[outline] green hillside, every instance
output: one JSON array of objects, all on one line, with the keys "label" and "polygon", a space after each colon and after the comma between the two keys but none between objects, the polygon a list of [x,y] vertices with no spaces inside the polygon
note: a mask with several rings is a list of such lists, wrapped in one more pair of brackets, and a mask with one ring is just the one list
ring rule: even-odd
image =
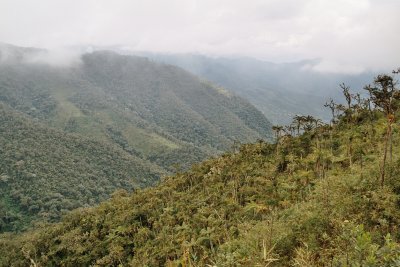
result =
[{"label": "green hillside", "polygon": [[274,145],[262,141],[252,144],[243,145],[236,150],[194,166],[188,171],[166,178],[157,186],[129,193],[120,190],[108,201],[93,208],[79,209],[67,215],[60,223],[46,226],[21,235],[4,235],[0,242],[0,266],[123,266],[400,266],[400,209],[399,205],[400,183],[400,145],[399,126],[395,119],[399,114],[400,94],[391,76],[382,75],[368,88],[371,96],[366,100],[344,89],[349,107],[332,103],[333,116],[331,124],[326,125],[311,117],[296,117],[289,127],[275,127],[277,141]]},{"label": "green hillside", "polygon": [[135,188],[144,187],[154,184],[165,172],[157,166],[144,161],[115,146],[79,135],[66,133],[59,130],[49,128],[40,123],[32,121],[28,118],[0,104],[0,187],[1,191],[0,200],[0,232],[20,230],[30,224],[32,220],[40,220],[53,221],[58,220],[60,216],[69,210],[84,206],[93,205],[108,198],[116,190],[121,188],[131,191]]},{"label": "green hillside", "polygon": [[187,167],[193,163],[227,149],[236,141],[243,142],[253,142],[258,139],[271,139],[271,124],[258,110],[241,98],[226,93],[179,68],[162,64],[158,64],[141,57],[123,56],[110,52],[102,51],[83,55],[80,64],[68,66],[54,66],[43,63],[27,63],[19,58],[0,64],[0,100],[14,108],[50,125],[69,132],[78,133],[115,144],[132,154],[155,163],[171,172],[176,164]]},{"label": "green hillside", "polygon": [[[372,72],[365,72],[358,74],[347,74],[320,72],[312,69],[322,62],[317,59],[286,63],[273,63],[252,58],[224,57],[217,58],[194,54],[174,54],[140,53],[159,62],[163,62],[177,66],[206,79],[217,85],[221,85],[247,100],[265,114],[268,119],[275,124],[287,124],[295,114],[311,115],[325,119],[329,118],[329,110],[321,110],[321,106],[327,98],[340,99],[340,95],[336,93],[336,86],[344,81],[355,88],[362,86],[372,77]],[[121,53],[130,53],[126,50],[117,49]]]},{"label": "green hillside", "polygon": [[135,188],[153,185],[164,175],[187,168],[192,164],[221,153],[232,146],[235,141],[246,142],[271,138],[271,125],[262,114],[246,101],[200,80],[196,77],[176,67],[154,63],[144,58],[119,55],[106,51],[83,55],[78,63],[66,65],[53,65],[37,59],[49,57],[46,50],[0,45],[0,160],[0,231],[20,231],[40,221],[57,221],[66,211],[80,207],[92,206],[106,199],[118,188],[131,191]]}]

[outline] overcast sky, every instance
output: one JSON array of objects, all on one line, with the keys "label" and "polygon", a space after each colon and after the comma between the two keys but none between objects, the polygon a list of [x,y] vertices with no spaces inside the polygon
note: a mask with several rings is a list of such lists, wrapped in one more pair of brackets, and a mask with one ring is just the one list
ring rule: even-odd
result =
[{"label": "overcast sky", "polygon": [[133,50],[161,52],[194,53],[225,56],[229,55],[254,57],[274,62],[293,61],[304,59],[323,59],[316,69],[330,71],[356,71],[366,69],[390,70],[400,66],[400,0],[240,0],[58,0],[0,0],[0,42],[19,45],[51,48],[74,45],[123,45]]}]

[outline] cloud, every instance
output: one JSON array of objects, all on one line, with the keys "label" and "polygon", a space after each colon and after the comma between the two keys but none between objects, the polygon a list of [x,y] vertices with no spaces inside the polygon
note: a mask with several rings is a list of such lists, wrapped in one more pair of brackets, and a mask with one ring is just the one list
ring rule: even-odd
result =
[{"label": "cloud", "polygon": [[194,52],[212,55],[224,55],[249,56],[277,62],[298,60],[310,58],[322,58],[321,66],[315,68],[321,71],[343,71],[360,69],[389,70],[398,66],[400,61],[400,54],[397,50],[400,45],[400,37],[398,33],[400,1],[394,0],[375,1],[371,0],[257,0],[248,1],[230,0],[150,0],[146,1],[132,0],[56,0],[40,0],[36,1],[22,0],[2,0],[0,15],[0,41],[21,45],[44,47],[48,48],[81,44],[88,44],[108,46],[113,45],[121,45],[128,46],[135,50],[143,50],[157,52],[189,53]]},{"label": "cloud", "polygon": [[16,63],[49,65],[54,66],[62,67],[74,65],[81,63],[81,58],[82,52],[91,52],[89,51],[81,51],[76,49],[64,48],[54,48],[50,50],[31,48],[28,47],[26,48],[17,47],[12,45],[4,44],[0,43],[0,64],[14,64]]},{"label": "cloud", "polygon": [[81,53],[78,51],[70,49],[56,48],[52,48],[54,49],[33,54],[24,58],[24,63],[33,64],[44,64],[61,67],[66,66],[76,65],[81,63]]}]

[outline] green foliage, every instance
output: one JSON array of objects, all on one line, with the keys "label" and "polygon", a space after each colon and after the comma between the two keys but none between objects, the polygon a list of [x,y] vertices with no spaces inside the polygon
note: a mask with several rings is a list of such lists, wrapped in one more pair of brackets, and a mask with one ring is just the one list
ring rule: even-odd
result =
[{"label": "green foliage", "polygon": [[[329,102],[333,117],[330,124],[326,125],[311,117],[298,116],[289,127],[274,127],[277,142],[272,144],[262,141],[233,148],[233,151],[195,165],[189,170],[166,177],[156,186],[131,192],[120,190],[115,192],[110,199],[94,207],[77,209],[65,215],[60,223],[43,225],[19,234],[3,234],[0,238],[0,266],[268,266],[400,266],[400,178],[400,145],[399,126],[395,119],[399,112],[395,109],[388,119],[381,110],[371,108],[370,101],[352,95],[344,85],[348,107]],[[120,148],[116,148],[107,142],[91,141],[75,134],[68,134],[31,122],[3,107],[1,119],[5,126],[0,137],[4,148],[11,142],[16,149],[6,149],[0,180],[4,195],[0,199],[3,222],[18,215],[21,209],[35,207],[31,202],[41,195],[43,203],[56,202],[49,207],[57,209],[65,204],[56,201],[65,197],[50,190],[78,184],[81,180],[86,183],[115,157],[116,167],[104,172],[99,181],[121,182],[121,177],[112,180],[122,172],[129,173],[131,162],[124,157],[133,158],[129,145],[129,138],[119,124],[125,122],[115,113],[107,113],[115,123],[105,132]],[[98,86],[107,82],[107,88],[130,91],[115,75],[120,74],[123,78],[130,63],[121,67],[114,56],[106,55],[111,65],[109,71],[90,67],[93,72],[88,74]],[[96,178],[96,184],[90,183],[66,192],[84,191],[82,197],[90,196],[90,189],[98,183]],[[58,179],[38,180],[37,170],[45,170],[42,175],[49,173]],[[74,113],[91,114],[91,109],[83,105],[76,110],[67,105]],[[192,134],[202,136],[198,144],[209,138],[199,129]],[[18,194],[19,190],[32,187],[34,194]],[[71,155],[72,165],[62,159],[63,154]],[[182,121],[179,127],[193,126],[190,121]],[[388,160],[382,164],[382,156],[388,152]],[[73,179],[73,183],[63,183],[65,177]],[[76,167],[78,173],[65,171]],[[98,105],[108,105],[100,101],[93,101]],[[381,180],[382,168],[387,175]],[[43,194],[36,194],[43,185]],[[18,206],[12,204],[16,195]],[[170,130],[170,137],[178,133]],[[393,98],[394,107],[399,101]],[[167,130],[169,122],[163,121]],[[75,153],[63,153],[69,149]],[[154,157],[154,161],[166,159]],[[98,66],[97,58],[92,63]],[[137,80],[128,80],[131,85]],[[388,136],[388,121],[391,128]]]},{"label": "green foliage", "polygon": [[[159,166],[170,171],[175,163],[187,167],[194,163],[228,149],[234,141],[253,142],[259,139],[269,139],[271,135],[271,124],[261,113],[246,101],[238,97],[227,94],[179,68],[155,63],[144,58],[120,55],[110,52],[105,51],[82,55],[82,64],[68,67],[54,67],[44,64],[0,63],[0,100],[15,109],[65,131],[86,135],[115,144],[145,160],[156,159]],[[197,157],[190,157],[191,152]],[[21,49],[14,47],[17,52]]]},{"label": "green foliage", "polygon": [[243,99],[222,93],[219,89],[178,68],[154,63],[144,58],[118,55],[110,52],[99,52],[84,55],[80,64],[61,67],[23,61],[25,54],[47,53],[33,49],[25,49],[9,46],[9,52],[15,53],[15,60],[2,61],[0,65],[0,132],[0,159],[0,185],[2,192],[0,199],[0,231],[18,231],[31,225],[32,221],[40,220],[57,221],[66,211],[79,207],[93,205],[106,198],[117,189],[125,189],[131,192],[134,188],[152,185],[163,175],[182,169],[188,169],[192,164],[221,153],[229,148],[234,141],[247,142],[269,138],[271,125],[263,115]]},{"label": "green foliage", "polygon": [[295,136],[279,128],[277,143],[271,144],[261,141],[254,144],[243,145],[231,152],[194,166],[188,171],[164,178],[160,185],[130,193],[118,191],[112,198],[96,207],[76,210],[66,216],[60,223],[39,228],[21,235],[5,236],[0,240],[0,265],[24,266],[32,261],[41,266],[63,265],[68,266],[85,265],[108,266],[293,266],[400,266],[399,222],[400,163],[398,125],[393,125],[393,153],[391,163],[387,165],[387,179],[380,185],[380,161],[385,141],[386,121],[377,110],[355,112],[345,111],[330,126],[313,123],[313,127],[301,127],[299,136]]},{"label": "green foliage", "polygon": [[139,158],[135,157],[119,148],[103,142],[91,140],[78,135],[68,134],[31,121],[27,118],[0,104],[0,187],[2,193],[0,197],[0,231],[17,231],[29,225],[32,220],[43,220],[54,221],[67,211],[82,206],[92,205],[108,198],[109,195],[117,189],[122,188],[131,191],[135,188],[147,186],[155,183],[164,172],[161,168],[145,162]]},{"label": "green foliage", "polygon": [[328,121],[330,112],[321,109],[321,105],[326,99],[326,95],[330,95],[336,99],[340,99],[340,92],[335,93],[338,84],[344,81],[348,82],[352,87],[359,88],[371,79],[372,73],[346,74],[319,72],[312,71],[312,66],[319,62],[313,60],[279,64],[248,58],[212,58],[201,55],[183,54],[166,54],[150,53],[145,55],[157,61],[179,66],[214,83],[222,86],[249,100],[252,104],[265,114],[267,118],[275,124],[287,124],[295,114],[310,114]]}]

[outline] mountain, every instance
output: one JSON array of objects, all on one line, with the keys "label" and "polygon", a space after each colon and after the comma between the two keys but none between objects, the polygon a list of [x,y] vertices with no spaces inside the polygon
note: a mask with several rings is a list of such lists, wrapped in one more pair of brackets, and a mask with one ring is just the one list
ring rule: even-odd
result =
[{"label": "mountain", "polygon": [[[181,54],[168,54],[138,53],[159,62],[175,65],[206,79],[229,90],[246,99],[263,112],[265,116],[275,124],[288,124],[294,115],[312,115],[328,121],[331,112],[322,107],[330,96],[335,100],[340,100],[340,90],[339,85],[345,81],[352,89],[360,90],[369,80],[373,74],[369,72],[354,74],[325,73],[311,70],[320,62],[316,60],[308,60],[291,63],[273,63],[250,58],[213,58],[201,55]],[[122,53],[129,53],[123,50],[116,50]]]},{"label": "mountain", "polygon": [[[3,235],[0,241],[0,266],[122,266],[321,266],[398,266],[400,257],[400,238],[399,234],[400,216],[400,148],[399,124],[394,121],[400,114],[399,103],[400,99],[399,88],[388,94],[381,94],[389,84],[387,76],[379,76],[371,90],[371,98],[360,102],[354,102],[345,110],[336,116],[331,124],[325,125],[311,117],[300,125],[303,131],[298,134],[280,133],[275,144],[263,142],[243,145],[236,150],[194,166],[190,170],[166,178],[159,185],[132,193],[121,191],[114,194],[112,199],[93,208],[79,209],[66,216],[61,223],[44,226],[36,230],[19,235]],[[386,117],[384,105],[390,105],[389,110],[396,112]],[[368,100],[376,104],[376,108],[371,110]]]},{"label": "mountain", "polygon": [[[32,58],[41,58],[30,56],[21,61],[10,60],[0,65],[0,100],[8,104],[12,107],[33,117],[44,121],[50,125],[67,131],[88,135],[115,143],[131,153],[156,163],[170,171],[174,163],[187,166],[194,162],[229,148],[234,141],[249,142],[259,139],[267,139],[271,137],[271,124],[262,114],[246,101],[210,84],[179,68],[152,62],[144,58],[118,55],[111,52],[104,51],[83,55],[80,63],[69,66],[53,66],[37,60],[32,63]],[[181,158],[172,158],[173,153]]]},{"label": "mountain", "polygon": [[0,231],[19,231],[41,220],[55,221],[68,210],[97,203],[105,199],[118,189],[133,190],[137,188],[153,185],[167,174],[187,168],[192,164],[230,149],[236,141],[245,143],[271,138],[271,125],[264,115],[245,100],[214,86],[179,68],[149,61],[145,58],[119,55],[108,51],[100,51],[74,58],[56,57],[46,50],[31,48],[23,48],[1,44],[0,49],[0,122],[1,163]]}]

